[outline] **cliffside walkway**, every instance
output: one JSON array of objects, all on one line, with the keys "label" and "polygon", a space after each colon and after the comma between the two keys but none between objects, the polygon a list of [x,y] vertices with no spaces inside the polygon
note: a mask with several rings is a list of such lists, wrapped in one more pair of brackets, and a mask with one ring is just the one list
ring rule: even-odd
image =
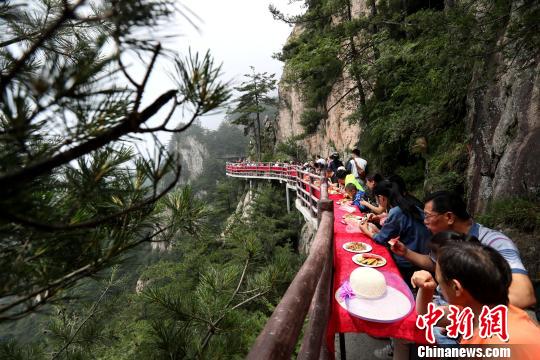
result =
[{"label": "cliffside walkway", "polygon": [[248,179],[258,179],[277,180],[286,184],[287,201],[289,205],[289,189],[296,191],[297,197],[295,204],[307,220],[318,223],[317,231],[308,256],[251,349],[247,359],[290,359],[295,349],[306,318],[308,319],[298,357],[300,359],[333,359],[325,344],[324,338],[329,318],[332,295],[333,257],[334,214],[333,202],[328,199],[328,188],[324,178],[301,170],[299,166],[269,163],[226,163],[226,176]]},{"label": "cliffside walkway", "polygon": [[248,179],[277,180],[286,184],[287,208],[290,213],[290,205],[289,190],[296,191],[296,196],[295,207],[302,213],[306,221],[311,223],[316,230],[318,227],[317,217],[319,212],[317,204],[321,198],[321,184],[324,180],[321,176],[302,170],[300,166],[287,164],[265,163],[226,163],[226,176]]}]

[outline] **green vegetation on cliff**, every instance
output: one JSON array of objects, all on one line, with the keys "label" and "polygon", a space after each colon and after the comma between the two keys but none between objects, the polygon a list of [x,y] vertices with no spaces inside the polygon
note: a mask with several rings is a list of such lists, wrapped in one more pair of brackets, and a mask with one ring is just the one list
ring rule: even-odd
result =
[{"label": "green vegetation on cliff", "polygon": [[[538,23],[532,19],[540,13],[540,6],[532,0],[518,6],[512,1],[406,1],[306,0],[307,13],[295,18],[288,18],[273,8],[274,17],[297,24],[296,33],[277,57],[285,62],[285,82],[301,89],[306,109],[300,120],[307,134],[315,133],[326,117],[325,112],[335,105],[327,102],[332,87],[341,87],[349,106],[353,104],[355,112],[348,120],[362,127],[362,134],[358,144],[365,158],[370,159],[370,168],[385,173],[398,172],[418,193],[444,188],[465,192],[465,170],[467,166],[469,137],[466,131],[466,102],[468,93],[483,85],[483,78],[475,78],[477,69],[482,68],[490,55],[499,50],[522,66],[532,66],[539,47]],[[504,25],[509,22],[511,17],[512,21],[507,33],[513,34],[502,43],[496,42]],[[518,51],[522,47],[528,51]]]}]

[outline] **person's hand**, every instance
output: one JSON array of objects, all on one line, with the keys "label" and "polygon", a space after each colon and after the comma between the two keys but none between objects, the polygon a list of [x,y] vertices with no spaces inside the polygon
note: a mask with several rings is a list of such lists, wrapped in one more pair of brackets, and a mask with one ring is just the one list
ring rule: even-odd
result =
[{"label": "person's hand", "polygon": [[367,222],[363,222],[365,223],[359,223],[358,226],[364,233],[370,237],[372,237],[372,234],[370,230]]},{"label": "person's hand", "polygon": [[367,205],[370,203],[364,200],[361,200],[360,203],[361,205],[367,207]]},{"label": "person's hand", "polygon": [[400,241],[396,239],[397,240],[390,240],[389,243],[391,246],[390,248],[392,252],[399,256],[405,256],[408,250],[408,248]]},{"label": "person's hand", "polygon": [[379,228],[372,223],[367,223],[368,227],[369,230],[374,234],[376,234],[380,232]]},{"label": "person's hand", "polygon": [[430,272],[423,270],[422,270],[414,272],[411,278],[411,283],[414,288],[421,288],[429,290],[435,290],[437,284]]}]

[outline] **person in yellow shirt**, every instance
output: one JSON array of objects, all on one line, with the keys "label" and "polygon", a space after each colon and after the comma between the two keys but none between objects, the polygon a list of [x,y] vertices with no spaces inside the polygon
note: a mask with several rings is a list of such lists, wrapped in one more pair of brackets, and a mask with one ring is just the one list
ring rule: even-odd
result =
[{"label": "person in yellow shirt", "polygon": [[337,181],[339,185],[339,186],[344,188],[347,184],[351,183],[355,185],[355,186],[358,191],[365,192],[364,188],[363,187],[352,174],[348,174],[346,170],[343,168],[341,168],[337,170],[336,175]]}]

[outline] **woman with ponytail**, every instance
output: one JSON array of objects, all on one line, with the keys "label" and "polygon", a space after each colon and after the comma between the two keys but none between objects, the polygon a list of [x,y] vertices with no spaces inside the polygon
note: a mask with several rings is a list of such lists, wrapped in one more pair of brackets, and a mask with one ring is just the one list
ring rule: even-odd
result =
[{"label": "woman with ponytail", "polygon": [[[375,241],[388,247],[388,242],[392,239],[399,237],[400,241],[410,249],[414,249],[417,253],[425,254],[429,253],[428,244],[430,236],[430,232],[424,224],[424,217],[422,209],[418,205],[411,197],[403,196],[397,184],[386,180],[379,183],[375,188],[374,192],[377,197],[379,204],[387,209],[388,215],[380,231],[376,233],[371,230],[367,223],[361,224],[359,226],[361,230]],[[408,284],[412,274],[419,269],[403,257],[393,254],[395,261],[405,280]]]}]

